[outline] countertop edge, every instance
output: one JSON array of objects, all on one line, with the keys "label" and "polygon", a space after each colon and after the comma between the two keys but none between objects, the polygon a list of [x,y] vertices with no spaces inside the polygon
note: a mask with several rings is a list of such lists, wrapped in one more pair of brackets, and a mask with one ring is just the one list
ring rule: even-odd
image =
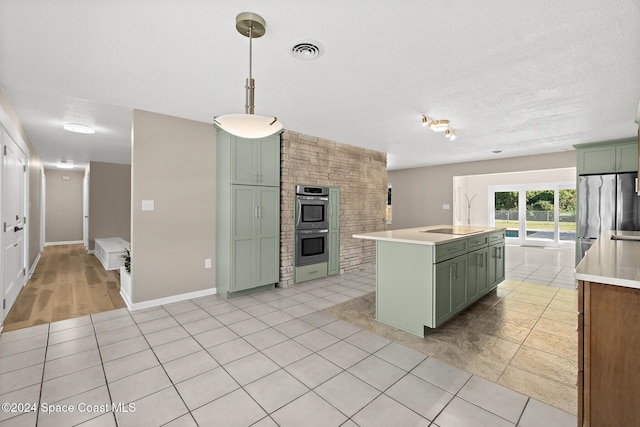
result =
[{"label": "countertop edge", "polygon": [[612,240],[612,235],[631,236],[640,237],[640,231],[621,231],[605,230],[600,235],[598,239],[575,268],[574,279],[630,288],[640,289],[640,270],[637,266],[637,262],[640,258],[640,241]]},{"label": "countertop edge", "polygon": [[[472,227],[444,225],[438,225],[436,226],[427,226],[402,229],[389,230],[367,233],[353,234],[352,237],[358,239],[393,242],[410,244],[434,246],[478,236],[507,230],[505,228],[485,227]],[[465,229],[476,229],[478,230],[465,234],[424,233],[425,230],[436,230],[440,228],[449,228],[451,227],[459,227]]]}]

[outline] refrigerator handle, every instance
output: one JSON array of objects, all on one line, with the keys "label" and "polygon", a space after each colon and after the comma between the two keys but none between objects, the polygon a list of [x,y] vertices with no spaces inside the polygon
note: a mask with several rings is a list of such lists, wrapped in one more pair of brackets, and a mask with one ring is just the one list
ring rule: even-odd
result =
[{"label": "refrigerator handle", "polygon": [[635,179],[635,189],[636,193],[640,196],[639,180],[637,176]]}]

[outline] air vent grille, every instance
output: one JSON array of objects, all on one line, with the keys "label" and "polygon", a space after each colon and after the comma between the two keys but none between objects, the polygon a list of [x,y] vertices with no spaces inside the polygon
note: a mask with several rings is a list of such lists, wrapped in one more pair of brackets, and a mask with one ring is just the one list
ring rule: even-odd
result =
[{"label": "air vent grille", "polygon": [[300,41],[292,44],[290,50],[291,55],[297,59],[308,60],[312,60],[317,58],[321,55],[323,50],[321,46],[318,42],[312,41]]}]

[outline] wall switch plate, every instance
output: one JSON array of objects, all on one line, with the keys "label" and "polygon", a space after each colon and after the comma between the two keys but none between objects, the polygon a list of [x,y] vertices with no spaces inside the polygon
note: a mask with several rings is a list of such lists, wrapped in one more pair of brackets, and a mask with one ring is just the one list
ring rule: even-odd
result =
[{"label": "wall switch plate", "polygon": [[442,209],[447,210],[451,209],[450,208],[450,205],[448,204],[443,204],[442,207]]},{"label": "wall switch plate", "polygon": [[205,259],[205,268],[210,269],[208,268],[212,268],[212,260],[210,258],[206,258],[208,259]]},{"label": "wall switch plate", "polygon": [[153,211],[155,210],[154,201],[155,200],[142,200],[142,210],[145,211]]}]

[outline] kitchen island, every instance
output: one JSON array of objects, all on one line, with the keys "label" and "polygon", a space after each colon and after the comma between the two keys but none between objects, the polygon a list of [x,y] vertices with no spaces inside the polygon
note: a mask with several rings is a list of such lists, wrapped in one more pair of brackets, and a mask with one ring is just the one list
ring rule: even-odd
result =
[{"label": "kitchen island", "polygon": [[640,231],[604,231],[577,266],[575,276],[578,282],[578,426],[593,426],[608,425],[615,426],[637,425],[640,415],[640,394],[638,390],[640,377]]},{"label": "kitchen island", "polygon": [[416,335],[423,336],[450,319],[496,287],[504,278],[504,247],[505,229],[501,228],[441,225],[352,235],[356,238],[376,241],[376,320]]}]

